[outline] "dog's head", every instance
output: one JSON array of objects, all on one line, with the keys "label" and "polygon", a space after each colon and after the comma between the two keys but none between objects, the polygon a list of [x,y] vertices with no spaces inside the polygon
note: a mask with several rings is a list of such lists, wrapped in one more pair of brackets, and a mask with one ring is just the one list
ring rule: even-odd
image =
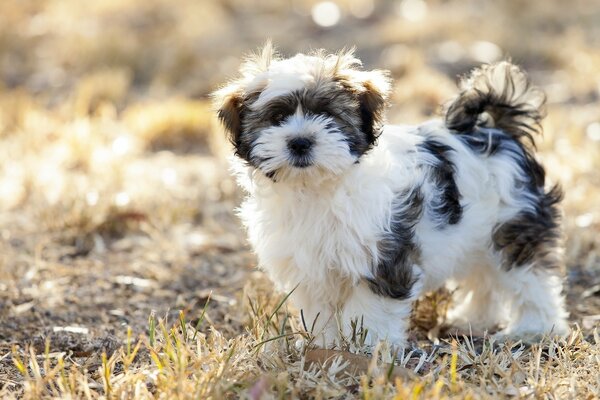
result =
[{"label": "dog's head", "polygon": [[227,130],[237,155],[275,181],[320,176],[336,176],[346,171],[374,144],[382,129],[390,84],[386,73],[378,70],[370,71],[360,71],[361,62],[349,51],[333,55],[316,52],[309,55],[300,54],[288,59],[279,58],[268,43],[260,54],[250,57],[241,67],[241,77],[215,93],[214,97],[218,110],[218,115]]}]

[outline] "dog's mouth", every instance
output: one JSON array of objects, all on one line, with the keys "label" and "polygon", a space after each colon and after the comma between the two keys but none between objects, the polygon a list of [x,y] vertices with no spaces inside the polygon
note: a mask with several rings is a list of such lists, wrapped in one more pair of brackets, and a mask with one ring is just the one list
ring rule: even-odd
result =
[{"label": "dog's mouth", "polygon": [[254,157],[254,166],[258,169],[262,171],[264,175],[275,182],[285,181],[294,182],[321,182],[328,179],[333,179],[339,176],[356,164],[357,158],[349,153],[341,152],[333,154],[328,158],[321,154],[313,150],[314,151],[295,152],[289,151],[278,155],[260,158]]},{"label": "dog's mouth", "polygon": [[285,165],[275,169],[267,171],[262,170],[268,178],[274,181],[285,180],[294,177],[298,178],[310,176],[314,168],[319,168],[312,157],[306,156],[301,157],[289,157]]},{"label": "dog's mouth", "polygon": [[313,165],[313,161],[311,157],[294,157],[290,159],[289,163],[292,167],[297,168],[304,169],[309,167]]},{"label": "dog's mouth", "polygon": [[310,157],[295,157],[288,160],[288,166],[265,172],[265,175],[269,178],[275,181],[279,178],[283,176],[296,175],[293,171],[301,172],[315,165],[313,161]]}]

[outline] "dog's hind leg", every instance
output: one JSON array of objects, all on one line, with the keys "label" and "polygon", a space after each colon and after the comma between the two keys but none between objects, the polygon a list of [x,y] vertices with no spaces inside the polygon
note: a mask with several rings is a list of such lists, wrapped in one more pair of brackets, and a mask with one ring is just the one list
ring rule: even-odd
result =
[{"label": "dog's hind leg", "polygon": [[492,237],[502,284],[506,291],[510,304],[510,320],[502,334],[511,336],[524,338],[543,334],[562,335],[568,333],[568,328],[564,297],[562,293],[564,266],[562,251],[563,247],[558,204],[562,196],[559,188],[555,187],[536,199],[534,210],[521,211],[510,220],[496,227]]},{"label": "dog's hind leg", "polygon": [[447,312],[445,324],[451,327],[450,333],[465,334],[471,334],[475,336],[481,336],[485,333],[493,333],[505,322],[507,313],[504,291],[498,284],[498,273],[491,264],[483,263],[473,267],[462,278],[448,282],[446,286],[452,293],[452,301],[451,306]]},{"label": "dog's hind leg", "polygon": [[510,307],[509,320],[505,329],[498,335],[529,340],[537,340],[544,334],[563,336],[569,332],[564,297],[562,293],[562,277],[558,274],[539,265],[534,262],[528,265],[516,267],[504,273],[503,281]]}]

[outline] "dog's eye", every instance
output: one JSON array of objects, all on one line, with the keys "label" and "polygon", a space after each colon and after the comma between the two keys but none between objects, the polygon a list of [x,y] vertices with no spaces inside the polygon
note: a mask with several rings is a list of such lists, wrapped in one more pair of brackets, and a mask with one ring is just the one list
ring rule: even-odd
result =
[{"label": "dog's eye", "polygon": [[327,118],[334,118],[334,114],[327,109],[322,109],[320,112],[321,115]]},{"label": "dog's eye", "polygon": [[287,116],[285,113],[281,112],[277,112],[271,116],[271,122],[275,125],[279,125],[284,121]]}]

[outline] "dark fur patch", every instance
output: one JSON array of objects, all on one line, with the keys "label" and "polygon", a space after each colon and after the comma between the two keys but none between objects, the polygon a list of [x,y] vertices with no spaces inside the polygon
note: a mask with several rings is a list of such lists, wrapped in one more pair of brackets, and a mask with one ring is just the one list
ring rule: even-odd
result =
[{"label": "dark fur patch", "polygon": [[237,97],[232,97],[226,105],[222,106],[218,113],[219,118],[224,124],[229,134],[229,139],[234,147],[236,155],[248,161],[253,140],[250,142],[244,133],[244,122],[249,112],[249,105],[258,98],[259,92]]},{"label": "dark fur patch", "polygon": [[367,140],[370,146],[374,145],[377,139],[381,134],[385,120],[384,114],[387,103],[384,93],[380,93],[375,87],[368,82],[364,82],[365,91],[360,94],[359,98],[361,121],[361,129],[367,137]]},{"label": "dark fur patch", "polygon": [[442,228],[446,225],[453,225],[458,223],[461,219],[463,210],[460,201],[461,195],[454,179],[455,168],[452,162],[449,158],[449,153],[455,151],[450,147],[433,139],[426,139],[418,145],[420,151],[426,152],[434,156],[437,160],[436,164],[430,168],[429,178],[441,193],[439,197],[432,199],[427,208],[431,218],[438,223],[438,228]]},{"label": "dark fur patch", "polygon": [[414,273],[413,267],[420,259],[420,250],[414,239],[414,227],[422,215],[423,207],[423,198],[420,190],[416,189],[407,196],[400,196],[403,203],[393,207],[402,210],[402,214],[394,215],[390,231],[379,243],[380,263],[374,267],[373,278],[366,279],[372,292],[379,295],[399,299],[405,299],[410,297],[412,288],[417,278]]},{"label": "dark fur patch", "polygon": [[303,109],[310,114],[321,115],[333,118],[335,124],[340,131],[344,133],[351,153],[356,156],[360,156],[366,152],[372,144],[369,133],[362,131],[360,109],[361,105],[360,101],[350,92],[335,82],[333,82],[329,85],[322,85],[316,88],[305,90],[300,97],[300,102]]},{"label": "dark fur patch", "polygon": [[545,187],[545,171],[543,167],[536,159],[530,147],[526,146],[516,138],[495,129],[488,129],[476,128],[472,133],[456,135],[458,138],[475,152],[488,157],[493,157],[500,154],[508,155],[518,165],[525,180],[514,184],[523,186],[535,199],[535,210],[524,210],[509,221],[495,227],[492,238],[493,245],[495,250],[501,252],[503,259],[503,267],[508,270],[512,268],[525,265],[533,261],[547,268],[558,268],[556,257],[552,256],[558,247],[562,236],[560,222],[561,217],[559,205],[563,195],[561,189],[557,186],[546,192]]},{"label": "dark fur patch", "polygon": [[220,121],[222,122],[228,133],[228,138],[236,150],[240,142],[240,138],[242,131],[241,115],[242,113],[242,99],[240,95],[235,92],[223,100],[223,103],[217,114]]},{"label": "dark fur patch", "polygon": [[496,227],[493,234],[494,250],[501,251],[503,258],[503,267],[508,270],[512,268],[525,265],[535,260],[537,266],[554,269],[562,266],[556,265],[557,261],[552,255],[555,249],[560,245],[561,236],[560,222],[561,214],[558,206],[563,196],[562,190],[558,186],[554,186],[550,191],[540,194],[535,211],[523,211],[510,221]]},{"label": "dark fur patch", "polygon": [[499,130],[495,129],[476,128],[473,132],[455,135],[474,152],[490,157],[499,154],[505,154],[511,157],[517,164],[522,169],[523,175],[527,177],[527,181],[520,183],[527,186],[528,190],[536,194],[545,184],[545,171],[543,167],[536,159],[531,148],[525,145],[515,138]]}]

